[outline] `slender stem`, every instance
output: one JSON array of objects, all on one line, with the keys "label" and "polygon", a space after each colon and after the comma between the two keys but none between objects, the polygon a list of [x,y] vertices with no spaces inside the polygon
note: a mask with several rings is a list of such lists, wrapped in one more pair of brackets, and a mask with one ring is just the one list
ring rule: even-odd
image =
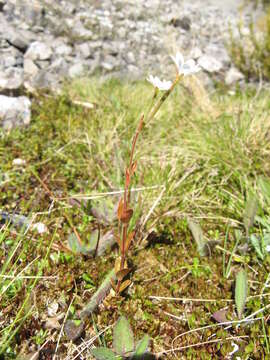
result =
[{"label": "slender stem", "polygon": [[[127,180],[127,176],[130,177],[134,174],[132,170],[134,154],[137,141],[139,135],[143,127],[144,115],[141,115],[139,123],[136,132],[133,138],[130,156],[129,165],[127,169],[124,193],[123,210],[125,212],[129,209],[130,197],[130,193],[129,189],[130,183],[130,178],[128,182]],[[124,269],[125,263],[125,246],[127,238],[128,223],[124,223],[122,227],[122,232],[121,251],[121,255],[120,270]],[[121,282],[122,281],[118,280],[117,287],[117,292],[119,292]]]},{"label": "slender stem", "polygon": [[165,101],[173,90],[179,81],[181,77],[181,75],[178,75],[172,85],[170,89],[165,92],[153,107],[148,116],[147,122],[148,122],[153,119],[156,113],[157,113],[161,106]]},{"label": "slender stem", "polygon": [[[136,145],[138,137],[142,129],[144,121],[144,114],[141,117],[133,139],[130,153],[129,164],[126,171],[126,175],[124,192],[123,211],[125,214],[129,210],[130,198],[130,181],[132,176],[134,172],[133,165],[133,159]],[[148,122],[153,119],[155,115],[173,90],[179,81],[182,76],[178,75],[172,85],[170,89],[163,94],[156,103],[151,109],[146,121]],[[123,270],[125,265],[126,251],[126,247],[125,247],[127,239],[128,223],[124,222],[122,226],[121,253],[120,270]],[[121,280],[118,280],[117,285],[116,292],[119,293],[120,288],[121,284]]]}]

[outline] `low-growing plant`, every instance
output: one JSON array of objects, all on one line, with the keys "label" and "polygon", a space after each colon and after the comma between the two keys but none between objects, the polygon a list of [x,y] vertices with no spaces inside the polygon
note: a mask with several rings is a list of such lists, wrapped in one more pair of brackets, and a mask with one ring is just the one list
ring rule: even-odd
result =
[{"label": "low-growing plant", "polygon": [[[116,236],[119,247],[120,256],[116,259],[115,266],[115,275],[117,279],[116,284],[112,278],[111,283],[117,294],[125,290],[130,284],[130,280],[123,280],[130,271],[127,264],[126,255],[133,240],[136,232],[134,229],[130,229],[129,225],[133,214],[133,210],[131,206],[131,184],[137,168],[137,160],[135,160],[135,150],[138,138],[145,124],[148,124],[152,121],[159,110],[181,79],[186,75],[197,73],[200,69],[193,59],[191,59],[185,62],[183,56],[178,52],[175,57],[171,56],[176,66],[177,74],[173,82],[169,81],[161,80],[157,77],[150,75],[147,80],[154,86],[155,90],[153,98],[153,105],[147,115],[141,114],[138,125],[132,141],[128,165],[127,165],[125,173],[125,178],[124,195],[120,199],[118,206],[117,215],[119,223],[119,234]],[[159,91],[163,91],[163,94],[159,96]]]},{"label": "low-growing plant", "polygon": [[[113,333],[113,350],[106,347],[101,347],[95,348],[91,350],[92,355],[98,360],[118,360],[127,358],[135,360],[151,358],[151,355],[148,351],[150,339],[148,335],[144,335],[142,339],[135,345],[134,336],[133,332],[127,319],[123,316],[118,319],[118,320],[114,328]],[[146,357],[148,353],[149,357]]]}]

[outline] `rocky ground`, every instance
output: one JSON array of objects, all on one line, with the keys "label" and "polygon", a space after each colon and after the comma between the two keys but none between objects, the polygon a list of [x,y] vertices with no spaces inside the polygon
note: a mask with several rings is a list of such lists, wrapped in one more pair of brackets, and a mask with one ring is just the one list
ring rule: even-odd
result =
[{"label": "rocky ground", "polygon": [[[168,55],[178,50],[194,58],[203,69],[202,76],[207,83],[214,76],[225,80],[228,85],[243,79],[243,75],[233,67],[226,48],[229,33],[228,28],[230,23],[233,31],[237,32],[237,24],[239,20],[239,11],[242,1],[238,0],[221,1],[217,0],[194,0],[190,1],[178,0],[135,0],[58,0],[0,0],[0,94],[12,96],[21,94],[23,90],[31,91],[44,88],[59,89],[63,80],[96,73],[107,74],[132,78],[140,78],[151,72],[162,77],[168,75],[173,69],[170,59]],[[2,121],[6,127],[12,127],[15,120],[13,115],[7,119],[5,114],[8,112],[10,101],[5,102],[2,96]],[[243,16],[244,24],[248,24],[251,18],[249,9],[245,9]],[[24,104],[29,105],[24,99],[20,99],[20,105]],[[27,123],[28,120],[19,122]]]}]

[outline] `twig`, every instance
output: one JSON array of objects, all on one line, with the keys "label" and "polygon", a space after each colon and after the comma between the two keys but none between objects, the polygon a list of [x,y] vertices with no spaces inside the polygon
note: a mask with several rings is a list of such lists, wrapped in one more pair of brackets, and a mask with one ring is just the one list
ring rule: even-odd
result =
[{"label": "twig", "polygon": [[69,311],[74,300],[75,296],[73,296],[73,297],[66,312],[63,322],[58,338],[56,347],[55,352],[53,358],[53,360],[55,360],[59,345],[61,337],[62,337],[64,326],[66,322],[69,312]]}]

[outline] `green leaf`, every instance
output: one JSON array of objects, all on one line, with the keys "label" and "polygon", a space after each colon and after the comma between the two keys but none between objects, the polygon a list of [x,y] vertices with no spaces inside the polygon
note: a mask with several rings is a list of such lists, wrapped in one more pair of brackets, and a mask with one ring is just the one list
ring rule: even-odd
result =
[{"label": "green leaf", "polygon": [[255,217],[257,210],[258,206],[258,202],[257,199],[254,194],[250,194],[246,203],[246,204],[243,216],[244,224],[246,232],[247,237],[248,236],[250,228],[253,226]]},{"label": "green leaf", "polygon": [[118,354],[123,355],[133,351],[134,349],[134,338],[132,330],[127,319],[123,316],[121,317],[120,317],[116,324],[114,328],[113,337],[113,345],[114,349]]},{"label": "green leaf", "polygon": [[144,335],[144,336],[138,343],[136,347],[135,356],[140,356],[144,354],[147,350],[149,345],[150,337],[148,335]]},{"label": "green leaf", "polygon": [[237,273],[236,278],[235,297],[236,306],[237,310],[239,320],[242,316],[244,309],[247,297],[248,285],[246,270],[242,269]]},{"label": "green leaf", "polygon": [[77,325],[77,327],[81,324],[82,320],[78,319],[73,320],[75,325],[76,327]]},{"label": "green leaf", "polygon": [[81,253],[82,251],[82,247],[77,238],[75,234],[73,233],[68,236],[68,243],[71,250],[75,253]]},{"label": "green leaf", "polygon": [[119,357],[115,355],[115,353],[111,350],[105,347],[100,347],[91,350],[91,354],[95,357],[96,360],[119,360]]},{"label": "green leaf", "polygon": [[264,259],[264,255],[261,249],[261,245],[259,240],[255,234],[252,234],[250,237],[250,241],[253,247],[256,252],[257,256],[262,260]]},{"label": "green leaf", "polygon": [[209,251],[208,252],[207,241],[204,237],[203,232],[199,224],[198,224],[191,219],[189,217],[187,220],[188,226],[190,230],[197,245],[197,248],[200,256],[207,256]]}]

